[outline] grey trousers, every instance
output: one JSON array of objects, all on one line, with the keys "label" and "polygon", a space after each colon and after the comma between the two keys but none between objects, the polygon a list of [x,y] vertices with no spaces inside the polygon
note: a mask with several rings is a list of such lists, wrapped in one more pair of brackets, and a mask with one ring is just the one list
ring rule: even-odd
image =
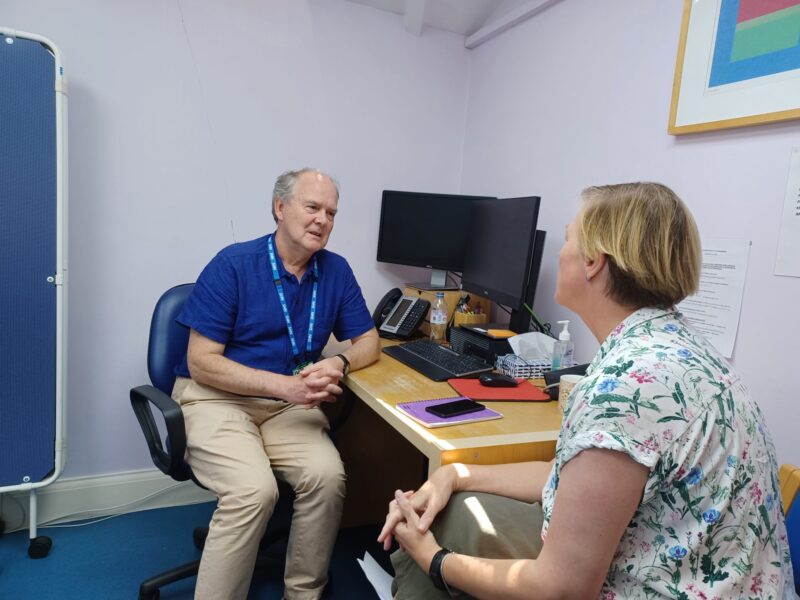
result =
[{"label": "grey trousers", "polygon": [[[505,497],[477,492],[461,492],[453,495],[447,506],[437,517],[431,529],[439,544],[461,554],[491,559],[536,558],[542,548],[541,532],[543,516],[540,504],[529,504]],[[391,591],[398,600],[443,600],[451,597],[447,593],[436,589],[427,573],[422,571],[412,558],[399,549],[390,557],[396,574]],[[461,592],[455,592],[453,597],[466,599],[472,597]]]}]

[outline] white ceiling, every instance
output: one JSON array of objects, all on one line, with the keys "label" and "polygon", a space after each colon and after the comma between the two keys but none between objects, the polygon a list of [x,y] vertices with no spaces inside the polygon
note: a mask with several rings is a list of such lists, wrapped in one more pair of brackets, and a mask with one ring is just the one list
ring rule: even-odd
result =
[{"label": "white ceiling", "polygon": [[492,16],[499,12],[505,12],[523,3],[525,0],[351,0],[349,1],[404,16],[404,28],[419,36],[424,26],[469,36],[473,34],[490,21]]}]

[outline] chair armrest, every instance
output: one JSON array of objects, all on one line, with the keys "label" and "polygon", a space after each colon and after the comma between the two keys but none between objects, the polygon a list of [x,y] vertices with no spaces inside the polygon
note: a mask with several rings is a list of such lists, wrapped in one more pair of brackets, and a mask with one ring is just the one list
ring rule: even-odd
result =
[{"label": "chair armrest", "polygon": [[[178,481],[184,481],[190,478],[191,474],[185,462],[184,457],[186,446],[186,436],[183,415],[179,405],[169,396],[153,386],[143,385],[130,390],[130,398],[132,407],[144,435],[154,464],[164,473]],[[167,447],[165,451],[151,408],[152,403],[162,414],[167,430]]]},{"label": "chair armrest", "polygon": [[349,417],[353,409],[354,403],[356,396],[349,389],[345,389],[343,394],[330,406],[324,403],[321,405],[329,421],[329,433],[334,441],[336,432],[341,428]]}]

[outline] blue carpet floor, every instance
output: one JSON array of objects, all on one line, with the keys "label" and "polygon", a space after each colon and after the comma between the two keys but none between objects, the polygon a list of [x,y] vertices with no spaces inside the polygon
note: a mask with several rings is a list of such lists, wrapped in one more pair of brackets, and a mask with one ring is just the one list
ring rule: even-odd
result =
[{"label": "blue carpet floor", "polygon": [[[143,511],[76,528],[44,528],[38,532],[53,539],[53,548],[45,559],[33,560],[27,556],[28,530],[6,534],[0,538],[0,600],[136,599],[141,580],[200,556],[192,541],[192,529],[207,524],[213,509],[212,503],[198,505]],[[331,565],[334,584],[330,598],[345,600],[370,600],[377,597],[355,560],[367,551],[389,571],[388,557],[375,541],[379,530],[378,525],[340,530]],[[282,598],[282,581],[256,576],[253,580],[249,598],[269,600]],[[195,579],[191,578],[162,588],[161,600],[184,600],[192,598]]]}]

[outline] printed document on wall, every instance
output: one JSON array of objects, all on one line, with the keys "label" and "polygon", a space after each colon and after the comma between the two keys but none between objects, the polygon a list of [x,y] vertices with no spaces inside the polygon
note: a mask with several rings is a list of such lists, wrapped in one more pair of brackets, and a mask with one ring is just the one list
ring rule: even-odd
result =
[{"label": "printed document on wall", "polygon": [[775,270],[775,275],[780,275],[800,277],[800,148],[793,146],[791,154],[789,174],[779,234]]},{"label": "printed document on wall", "polygon": [[749,240],[721,238],[712,238],[703,241],[703,262],[699,288],[697,293],[687,298],[678,305],[679,310],[687,317],[694,327],[707,338],[721,354],[728,358],[732,357],[739,322],[750,244]]}]

